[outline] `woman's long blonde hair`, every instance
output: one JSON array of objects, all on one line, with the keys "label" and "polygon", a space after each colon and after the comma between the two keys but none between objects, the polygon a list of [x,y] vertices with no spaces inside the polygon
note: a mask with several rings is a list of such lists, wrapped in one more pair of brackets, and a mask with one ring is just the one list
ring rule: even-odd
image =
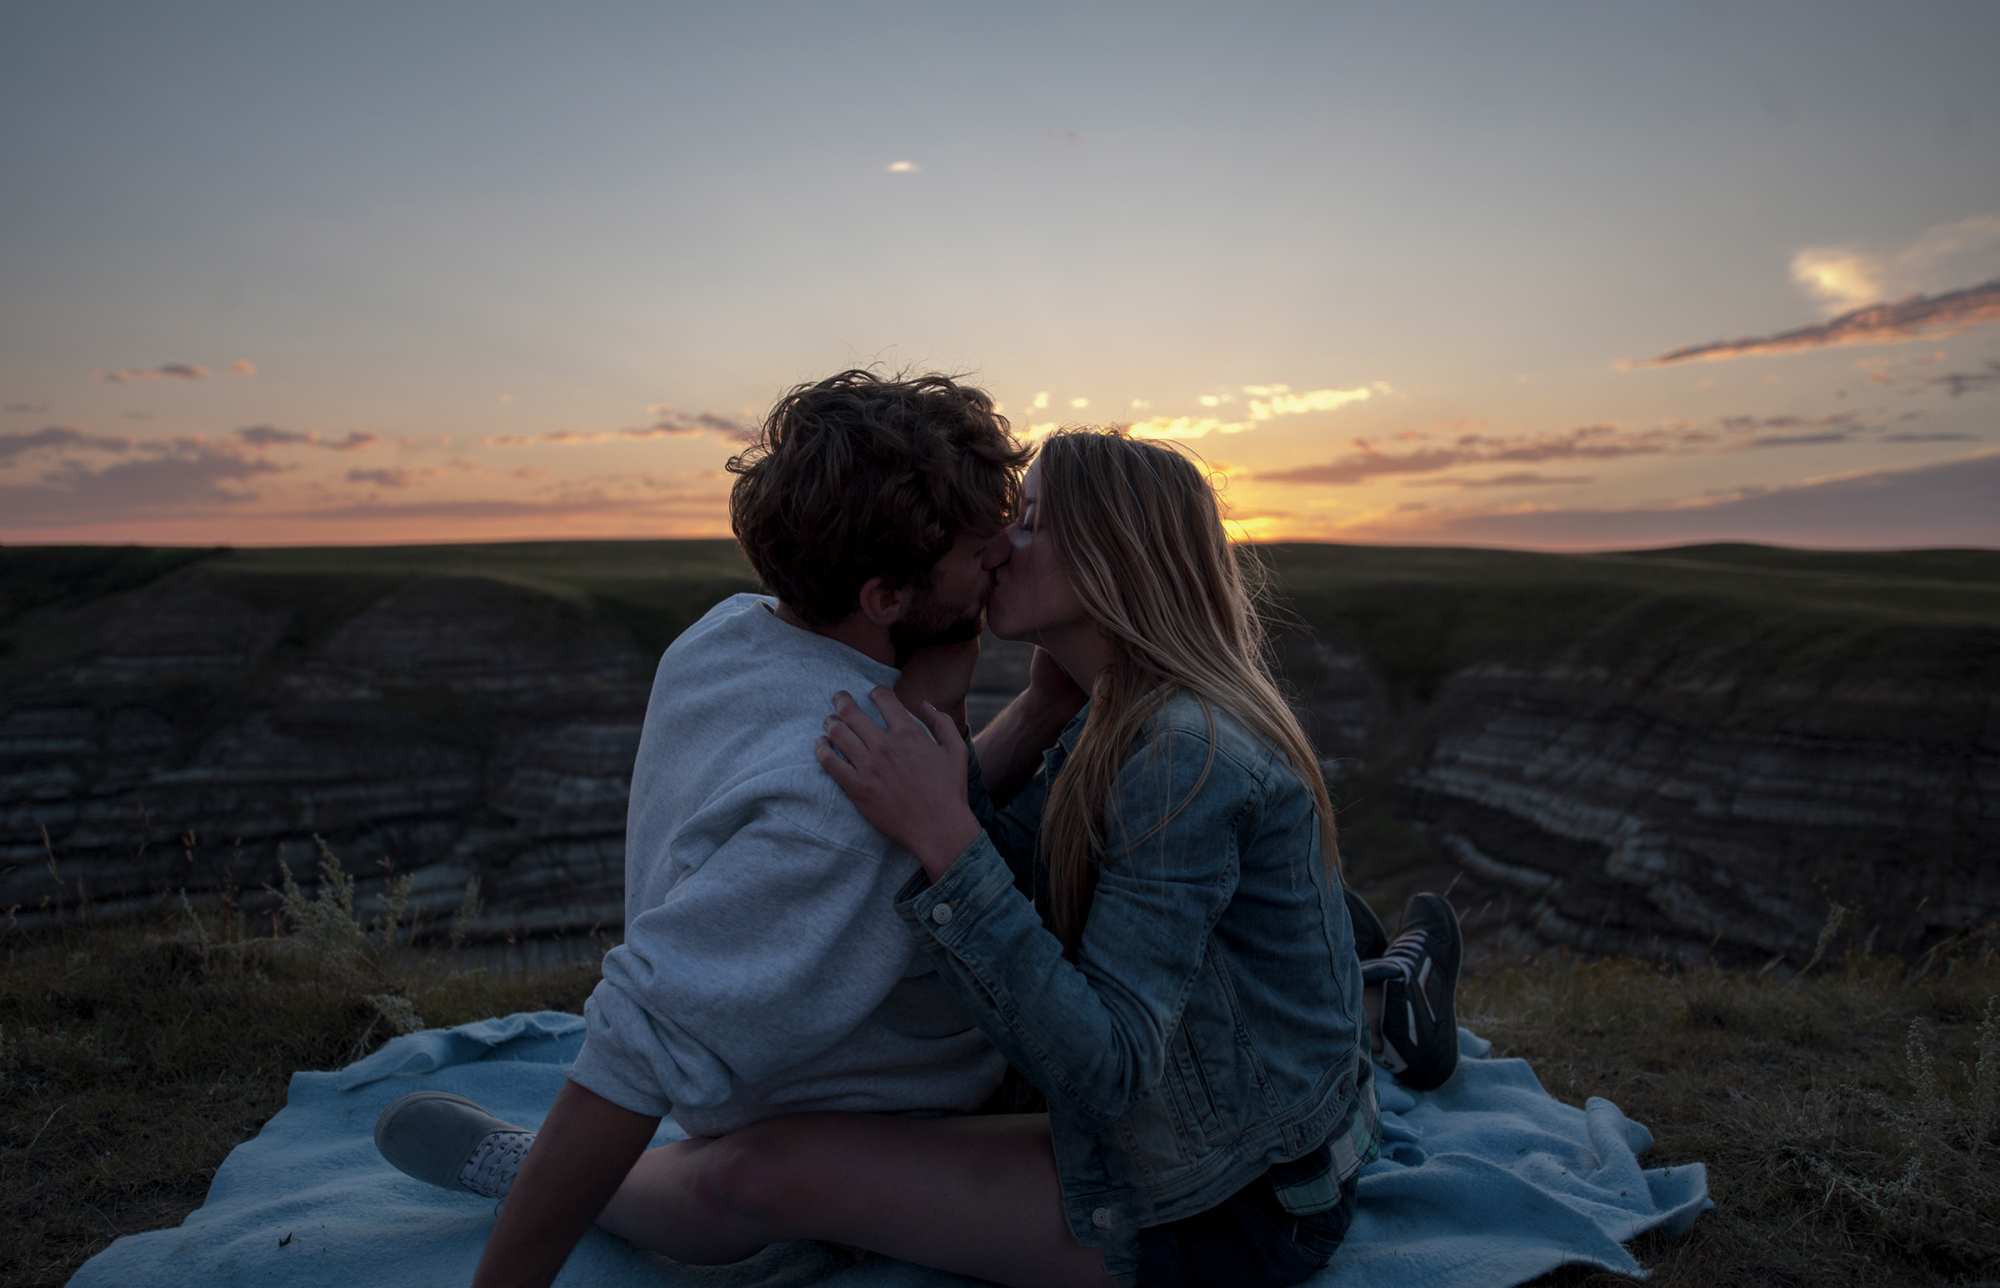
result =
[{"label": "woman's long blonde hair", "polygon": [[[1049,924],[1074,957],[1095,887],[1095,865],[1105,858],[1113,785],[1143,724],[1173,696],[1186,691],[1201,702],[1213,735],[1216,708],[1227,712],[1285,758],[1316,804],[1322,862],[1337,877],[1338,855],[1334,815],[1316,755],[1273,679],[1266,654],[1265,630],[1236,551],[1227,542],[1214,490],[1200,468],[1177,451],[1110,431],[1065,430],[1052,435],[1039,450],[1039,508],[1063,567],[1086,612],[1112,644],[1112,660],[1094,682],[1086,727],[1050,790],[1041,833],[1050,882]],[[1165,818],[1184,808],[1208,777],[1214,755],[1212,736],[1209,760],[1195,786]]]}]

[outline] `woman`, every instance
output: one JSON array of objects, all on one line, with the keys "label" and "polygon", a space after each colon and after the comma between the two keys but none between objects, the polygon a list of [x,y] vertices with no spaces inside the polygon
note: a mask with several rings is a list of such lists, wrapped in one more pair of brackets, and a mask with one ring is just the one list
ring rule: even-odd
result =
[{"label": "woman", "polygon": [[[841,694],[818,759],[869,820],[915,853],[923,869],[898,896],[897,908],[967,1012],[1048,1103],[1047,1113],[923,1119],[823,1113],[772,1118],[722,1137],[651,1150],[633,1168],[597,1223],[635,1242],[688,1262],[734,1261],[782,1238],[821,1238],[1007,1284],[1292,1285],[1325,1264],[1353,1216],[1356,1174],[1377,1151],[1369,1034],[1388,1017],[1384,1057],[1416,1085],[1441,1083],[1457,1057],[1451,1002],[1459,957],[1457,921],[1436,895],[1414,899],[1394,946],[1358,900],[1342,905],[1331,807],[1312,751],[1265,666],[1260,627],[1207,480],[1184,455],[1115,434],[1068,431],[1049,438],[1032,470],[988,610],[996,635],[1037,643],[1037,688],[1073,681],[1090,697],[1027,786],[1000,809],[989,800],[953,721],[927,702],[909,712],[888,689],[874,692],[886,729]],[[1382,982],[1365,991],[1356,939]],[[482,1263],[480,1283],[506,1282],[505,1267]]]},{"label": "woman", "polygon": [[926,875],[906,891],[905,915],[970,1013],[1019,1071],[1046,1094],[1063,1210],[1074,1239],[1106,1247],[1105,1271],[1140,1283],[1292,1284],[1325,1262],[1351,1218],[1354,1174],[1374,1155],[1376,1128],[1358,962],[1339,892],[1332,814],[1311,748],[1264,668],[1259,628],[1207,480],[1179,453],[1119,436],[1076,432],[1050,438],[1027,479],[1024,507],[988,608],[997,635],[1036,642],[1092,699],[1028,790],[997,815],[954,789],[964,778],[956,730],[933,710],[922,711],[934,740],[892,716],[885,731],[840,702],[820,759],[871,822],[912,849]]}]

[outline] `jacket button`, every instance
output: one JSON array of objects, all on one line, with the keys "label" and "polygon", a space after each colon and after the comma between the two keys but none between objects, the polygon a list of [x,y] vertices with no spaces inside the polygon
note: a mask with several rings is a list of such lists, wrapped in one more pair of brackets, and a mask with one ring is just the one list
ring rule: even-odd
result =
[{"label": "jacket button", "polygon": [[934,906],[930,915],[934,923],[940,926],[948,925],[953,919],[953,909],[947,904],[941,903]]},{"label": "jacket button", "polygon": [[1098,1229],[1108,1229],[1111,1224],[1111,1211],[1106,1207],[1098,1207],[1091,1213],[1091,1221],[1093,1226]]}]

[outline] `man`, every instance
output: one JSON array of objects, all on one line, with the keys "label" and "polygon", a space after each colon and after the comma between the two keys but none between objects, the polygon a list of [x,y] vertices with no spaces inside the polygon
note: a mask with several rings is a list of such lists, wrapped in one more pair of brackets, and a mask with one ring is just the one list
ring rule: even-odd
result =
[{"label": "man", "polygon": [[[605,957],[603,978],[586,1007],[587,1039],[539,1136],[517,1131],[456,1098],[422,1092],[391,1105],[377,1125],[377,1145],[403,1170],[449,1187],[507,1197],[475,1282],[547,1282],[614,1193],[666,1114],[696,1138],[718,1137],[765,1118],[804,1111],[973,1112],[996,1091],[1006,1064],[959,1008],[896,916],[892,897],[918,864],[865,821],[813,758],[833,693],[865,694],[884,684],[963,718],[965,654],[977,636],[1027,456],[985,394],[938,375],[899,381],[851,370],[792,391],[770,413],[755,444],[733,460],[732,524],[742,549],[775,600],[742,594],[720,604],[673,643],[662,660],[635,763],[628,819],[626,941]],[[978,748],[997,796],[1025,780],[1083,697],[1040,667],[1041,682],[982,735]]]}]

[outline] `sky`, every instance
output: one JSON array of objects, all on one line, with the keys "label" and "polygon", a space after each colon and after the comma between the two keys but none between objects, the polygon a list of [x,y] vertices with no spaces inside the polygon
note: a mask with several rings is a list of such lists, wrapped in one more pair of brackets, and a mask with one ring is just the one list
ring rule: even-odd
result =
[{"label": "sky", "polygon": [[1966,4],[763,4],[111,4],[72,0],[0,8],[0,542],[259,545],[727,535],[725,462],[785,388],[852,366],[957,373],[991,391],[1020,434],[1107,423],[1181,443],[1210,465],[1237,534],[1249,538],[1607,550],[1727,539],[1842,548],[2000,545],[2000,5]]}]

